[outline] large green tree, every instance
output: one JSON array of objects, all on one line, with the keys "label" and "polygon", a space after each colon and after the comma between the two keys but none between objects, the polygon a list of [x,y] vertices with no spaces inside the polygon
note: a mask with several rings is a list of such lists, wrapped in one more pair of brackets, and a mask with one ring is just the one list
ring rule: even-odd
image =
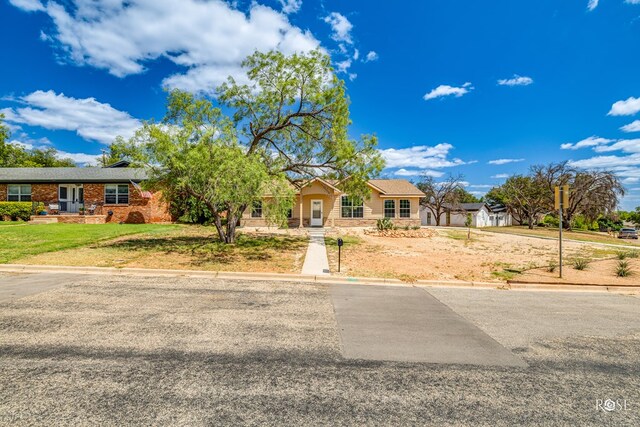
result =
[{"label": "large green tree", "polygon": [[[359,142],[349,138],[347,130],[350,123],[348,104],[343,81],[336,77],[328,56],[318,51],[305,54],[284,55],[278,52],[255,53],[242,62],[250,83],[242,84],[231,78],[216,90],[217,106],[210,100],[179,91],[172,91],[169,96],[167,113],[162,123],[145,125],[134,138],[131,145],[138,148],[138,158],[150,166],[153,178],[149,184],[161,187],[169,198],[185,193],[204,204],[209,209],[221,240],[232,244],[235,240],[237,222],[245,210],[260,202],[265,194],[269,196],[263,208],[269,220],[275,224],[285,221],[287,210],[292,207],[294,190],[313,177],[326,177],[340,180],[344,191],[355,197],[367,197],[369,190],[366,182],[382,170],[384,163],[376,148],[377,140],[372,136],[363,136]],[[224,116],[221,107],[232,113],[232,117]]]}]

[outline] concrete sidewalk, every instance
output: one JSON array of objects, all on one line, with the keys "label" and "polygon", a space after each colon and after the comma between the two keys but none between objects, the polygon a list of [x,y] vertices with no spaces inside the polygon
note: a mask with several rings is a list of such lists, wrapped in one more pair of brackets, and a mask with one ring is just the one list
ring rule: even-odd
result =
[{"label": "concrete sidewalk", "polygon": [[302,275],[329,275],[330,271],[325,242],[325,232],[323,228],[316,229],[312,228],[309,231],[310,240],[302,270]]}]

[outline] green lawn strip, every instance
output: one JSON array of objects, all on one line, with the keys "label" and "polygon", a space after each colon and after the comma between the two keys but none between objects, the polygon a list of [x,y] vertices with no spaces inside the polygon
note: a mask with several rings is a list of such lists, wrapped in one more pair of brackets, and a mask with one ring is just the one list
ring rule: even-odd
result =
[{"label": "green lawn strip", "polygon": [[45,224],[41,225],[32,225],[21,227],[0,227],[0,263],[8,263],[27,256],[76,248],[123,236],[145,233],[168,233],[179,227],[174,225],[144,224]]}]

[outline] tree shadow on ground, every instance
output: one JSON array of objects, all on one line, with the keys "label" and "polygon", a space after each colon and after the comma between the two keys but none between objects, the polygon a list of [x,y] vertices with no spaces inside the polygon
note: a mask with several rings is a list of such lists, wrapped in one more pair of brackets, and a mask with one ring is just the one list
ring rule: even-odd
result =
[{"label": "tree shadow on ground", "polygon": [[102,247],[119,250],[137,252],[162,252],[166,254],[177,254],[191,256],[195,265],[200,265],[213,262],[218,263],[230,263],[245,260],[259,261],[271,259],[280,253],[302,250],[306,245],[308,239],[298,236],[252,235],[239,234],[235,244],[225,244],[214,234],[206,236],[174,236],[126,239],[104,244]]}]

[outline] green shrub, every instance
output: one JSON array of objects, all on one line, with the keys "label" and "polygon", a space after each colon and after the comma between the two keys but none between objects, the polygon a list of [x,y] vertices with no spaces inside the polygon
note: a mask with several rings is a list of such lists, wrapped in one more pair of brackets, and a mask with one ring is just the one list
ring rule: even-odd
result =
[{"label": "green shrub", "polygon": [[[14,221],[17,220],[21,220],[28,221],[33,211],[34,206],[33,206],[32,202],[0,202],[0,219],[3,219],[7,217]],[[40,203],[36,209],[36,213],[40,209],[45,207]]]},{"label": "green shrub", "polygon": [[621,252],[621,251],[616,253],[616,258],[619,260],[624,260],[629,255],[625,252]]},{"label": "green shrub", "polygon": [[584,258],[577,258],[573,261],[573,265],[574,269],[579,270],[585,270],[587,267],[590,261]]},{"label": "green shrub", "polygon": [[632,273],[627,261],[625,260],[619,260],[617,265],[616,268],[615,272],[618,277],[626,277],[631,275]]},{"label": "green shrub", "polygon": [[627,258],[638,258],[640,255],[639,251],[635,250],[634,250],[627,252],[626,255]]},{"label": "green shrub", "polygon": [[411,229],[414,230],[418,230],[422,227],[418,226],[412,226]]},{"label": "green shrub", "polygon": [[558,265],[558,263],[554,260],[550,260],[547,266],[547,271],[551,273],[555,272]]},{"label": "green shrub", "polygon": [[391,230],[395,228],[393,223],[390,218],[381,218],[383,219],[378,219],[376,223],[376,226],[379,231]]},{"label": "green shrub", "polygon": [[559,225],[559,218],[553,215],[548,214],[544,217],[543,222],[548,228],[549,226],[554,227],[558,227]]}]

